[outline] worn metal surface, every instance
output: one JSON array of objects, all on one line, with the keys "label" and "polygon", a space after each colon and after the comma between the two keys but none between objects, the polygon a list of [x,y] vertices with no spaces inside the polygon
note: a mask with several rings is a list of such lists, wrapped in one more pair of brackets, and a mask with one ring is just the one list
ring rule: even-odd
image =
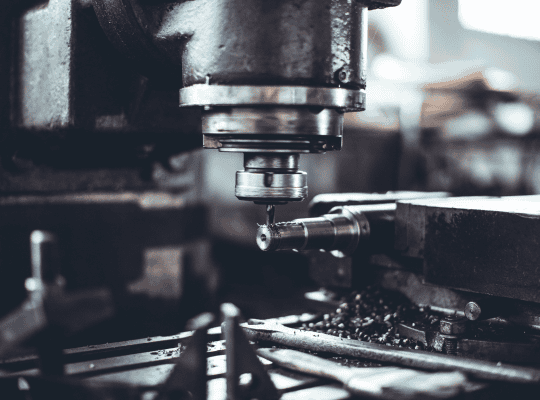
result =
[{"label": "worn metal surface", "polygon": [[252,340],[258,340],[278,343],[288,346],[320,352],[326,352],[353,357],[357,357],[427,370],[445,371],[454,370],[463,372],[470,376],[480,379],[520,383],[540,383],[540,369],[516,366],[462,358],[457,357],[398,348],[389,348],[388,346],[335,337],[326,334],[303,331],[285,327],[277,324],[266,324],[264,322],[258,325],[254,324],[246,324],[242,325],[248,337]]},{"label": "worn metal surface", "polygon": [[23,45],[19,55],[20,68],[19,73],[19,91],[18,98],[20,102],[19,115],[21,125],[44,128],[65,128],[72,123],[73,116],[72,89],[70,84],[72,66],[71,61],[75,19],[75,5],[72,1],[60,0],[52,0],[45,7],[41,6],[35,7],[24,14],[20,22],[20,41]]},{"label": "worn metal surface", "polygon": [[[254,0],[200,0],[160,4],[151,4],[134,0],[93,0],[100,23],[111,41],[143,70],[153,75],[161,68],[164,72],[160,80],[176,84],[179,77],[166,78],[181,65],[183,87],[180,91],[180,106],[204,107],[203,120],[204,146],[232,152],[317,153],[341,148],[342,112],[364,110],[368,30],[367,19],[368,9],[399,5],[399,1],[377,2],[363,2],[344,0],[309,0],[300,2],[283,0],[262,3]],[[242,186],[237,186],[237,198],[269,204],[302,199],[307,195],[294,184],[294,190],[284,194],[267,190],[255,174],[250,185],[254,190],[250,193]],[[270,110],[246,108],[261,105],[282,107]],[[153,69],[147,60],[155,60],[158,65]],[[292,135],[283,139],[282,134]]]},{"label": "worn metal surface", "polygon": [[[82,190],[100,190],[146,189],[157,185],[151,179],[155,162],[167,165],[168,158],[186,150],[200,147],[200,113],[196,110],[188,111],[178,110],[177,87],[169,87],[170,91],[157,89],[155,84],[137,73],[129,62],[123,59],[104,34],[89,1],[56,0],[48,2],[29,0],[17,2],[2,1],[0,5],[2,32],[0,36],[0,135],[3,141],[0,156],[0,192],[5,193],[64,192]],[[192,133],[178,140],[178,133]]]},{"label": "worn metal surface", "polygon": [[[357,28],[363,23],[367,26],[366,15],[361,12],[362,4],[338,0],[323,2],[312,0],[297,3],[289,1],[278,1],[264,4],[256,1],[227,0],[187,2],[177,6],[177,15],[197,16],[197,21],[176,20],[185,34],[191,35],[183,55],[183,82],[185,86],[205,82],[209,76],[211,83],[228,84],[289,84],[317,86],[342,86],[356,89],[365,87],[365,70],[361,70],[361,59],[366,57],[366,47],[361,48],[361,31]],[[161,28],[161,32],[168,33],[173,20]],[[209,19],[213,21],[211,28],[204,23]]]},{"label": "worn metal surface", "polygon": [[516,198],[460,198],[441,200],[412,201],[397,205],[396,224],[405,228],[407,249],[400,247],[406,254],[424,258],[424,274],[426,282],[436,285],[475,292],[488,295],[505,297],[540,303],[538,265],[540,261],[539,243],[540,223],[540,203],[537,196]]},{"label": "worn metal surface", "polygon": [[[14,49],[17,58],[13,60],[11,80],[13,123],[16,127],[45,130],[51,132],[73,128],[94,131],[143,131],[150,128],[157,132],[178,132],[179,126],[190,127],[197,133],[196,120],[188,124],[189,114],[178,112],[174,85],[169,93],[155,91],[153,83],[141,78],[128,62],[122,58],[110,43],[99,25],[92,7],[85,7],[79,2],[68,0],[53,0],[24,11],[19,20],[12,15],[15,29],[8,44]],[[168,111],[168,116],[163,119],[163,111],[156,113],[159,108]]]},{"label": "worn metal surface", "polygon": [[163,78],[176,81],[181,77],[176,71],[181,65],[183,85],[187,86],[208,81],[219,84],[306,84],[314,86],[342,86],[354,88],[365,87],[365,59],[367,47],[367,25],[366,16],[368,8],[380,8],[399,5],[400,1],[358,1],[332,0],[323,2],[312,0],[302,2],[286,1],[276,1],[264,4],[256,1],[234,0],[206,0],[161,4],[148,4],[135,0],[95,0],[93,3],[101,23],[110,40],[142,70],[154,76],[161,73]]}]

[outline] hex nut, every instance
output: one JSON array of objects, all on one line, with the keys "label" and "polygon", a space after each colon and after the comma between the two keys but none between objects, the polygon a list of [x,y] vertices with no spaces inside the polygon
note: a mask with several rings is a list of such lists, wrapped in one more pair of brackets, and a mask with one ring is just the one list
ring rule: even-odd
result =
[{"label": "hex nut", "polygon": [[459,335],[465,333],[466,329],[466,325],[467,319],[462,317],[446,317],[440,321],[440,333],[447,335]]}]

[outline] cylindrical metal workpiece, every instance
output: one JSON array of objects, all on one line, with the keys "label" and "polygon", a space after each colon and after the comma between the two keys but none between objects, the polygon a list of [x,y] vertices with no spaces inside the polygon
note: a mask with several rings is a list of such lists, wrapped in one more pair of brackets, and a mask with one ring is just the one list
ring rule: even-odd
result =
[{"label": "cylindrical metal workpiece", "polygon": [[292,222],[287,224],[287,228],[283,228],[285,224],[264,225],[260,226],[257,233],[257,243],[260,249],[264,251],[271,251],[287,249],[287,250],[296,249],[300,249],[304,247],[306,243],[305,231],[303,225]]},{"label": "cylindrical metal workpiece", "polygon": [[374,235],[376,240],[389,241],[390,246],[393,242],[392,238],[388,237],[393,216],[396,207],[395,203],[374,205],[334,207],[329,214],[313,218],[297,219],[289,222],[260,226],[257,235],[257,243],[262,251],[289,250],[299,250],[320,249],[332,252],[336,257],[343,257],[351,254],[362,244],[368,244]]}]

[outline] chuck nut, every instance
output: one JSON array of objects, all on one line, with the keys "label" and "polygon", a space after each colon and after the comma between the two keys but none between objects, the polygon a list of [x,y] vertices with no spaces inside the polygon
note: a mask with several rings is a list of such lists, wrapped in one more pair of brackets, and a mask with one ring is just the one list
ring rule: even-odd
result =
[{"label": "chuck nut", "polygon": [[440,333],[447,335],[460,335],[465,333],[466,329],[466,325],[467,319],[462,317],[450,316],[445,318],[440,321]]}]

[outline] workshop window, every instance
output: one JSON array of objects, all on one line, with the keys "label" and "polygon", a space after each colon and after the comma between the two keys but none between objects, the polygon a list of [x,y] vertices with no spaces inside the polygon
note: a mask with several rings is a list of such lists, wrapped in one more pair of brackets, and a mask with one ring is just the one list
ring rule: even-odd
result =
[{"label": "workshop window", "polygon": [[536,12],[524,12],[524,10],[530,9],[531,2],[533,6],[537,3],[529,0],[515,0],[511,2],[503,0],[459,0],[459,8],[458,15],[459,21],[464,28],[483,32],[532,40],[540,40],[540,29],[538,29],[537,16]]}]

